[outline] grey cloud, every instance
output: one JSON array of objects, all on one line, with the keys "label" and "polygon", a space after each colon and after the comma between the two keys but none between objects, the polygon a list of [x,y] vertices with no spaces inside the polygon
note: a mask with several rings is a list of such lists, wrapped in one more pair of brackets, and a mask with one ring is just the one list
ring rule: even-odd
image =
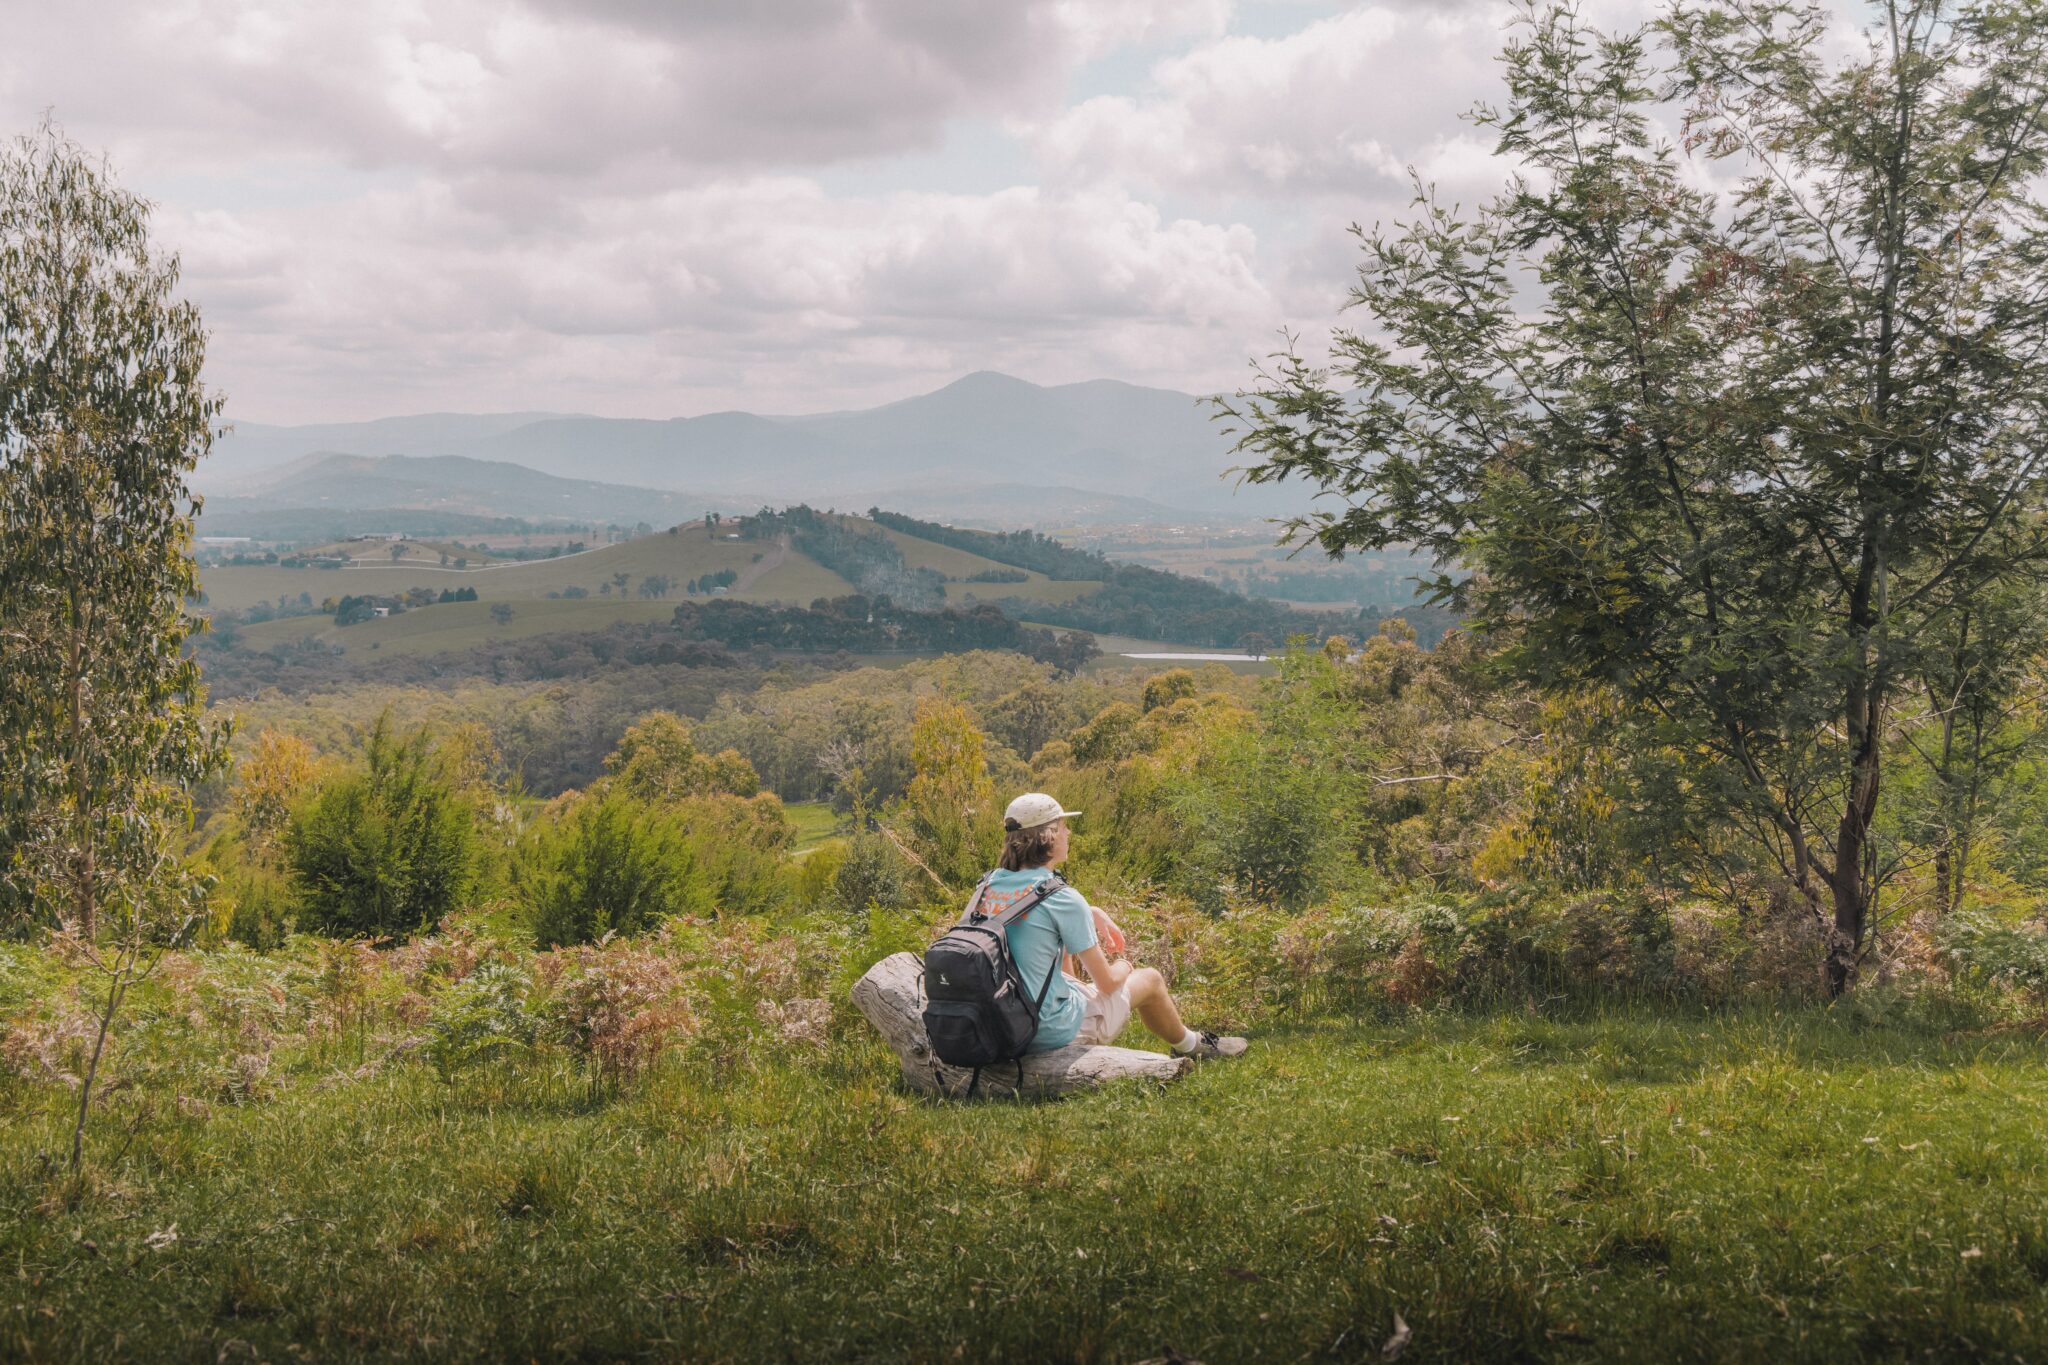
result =
[{"label": "grey cloud", "polygon": [[[1404,162],[1469,180],[1485,162],[1459,139],[1455,111],[1496,89],[1499,34],[1465,4],[1301,8],[1301,41],[1220,37],[1227,0],[376,0],[286,7],[267,0],[126,0],[93,25],[58,7],[0,0],[14,34],[0,50],[0,116],[22,127],[47,104],[88,144],[109,145],[134,184],[169,187],[159,226],[213,332],[213,372],[243,416],[284,420],[363,416],[419,408],[558,408],[658,417],[725,406],[793,410],[865,405],[992,367],[1051,382],[1108,375],[1183,389],[1229,385],[1283,323],[1313,328],[1330,320],[1352,260],[1341,224],[1405,201]],[[850,159],[863,164],[942,143],[948,124],[969,119],[1022,130],[1039,156],[1037,183],[966,195],[938,182],[898,193],[828,193],[807,171]],[[1116,49],[1158,57],[1144,85],[1063,109],[1077,62]],[[317,192],[214,202],[212,186],[272,173]]]},{"label": "grey cloud", "polygon": [[420,165],[460,175],[539,173],[572,181],[597,174],[618,160],[657,154],[675,170],[812,166],[933,146],[949,118],[1028,111],[1056,98],[1065,74],[1103,26],[1145,24],[1170,7],[1159,0],[779,0],[774,4],[654,3],[649,0],[439,0],[424,8],[395,0],[287,7],[247,0],[103,6],[101,23],[83,22],[72,6],[19,4],[9,19],[14,62],[0,56],[0,104],[17,121],[51,103],[76,130],[151,128],[153,148],[202,161],[228,153],[335,155],[361,166]]}]

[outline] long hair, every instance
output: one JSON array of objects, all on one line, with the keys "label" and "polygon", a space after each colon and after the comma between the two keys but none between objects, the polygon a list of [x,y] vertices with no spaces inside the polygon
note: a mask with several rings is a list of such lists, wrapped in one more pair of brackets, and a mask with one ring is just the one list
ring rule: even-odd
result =
[{"label": "long hair", "polygon": [[1028,828],[1019,828],[1006,819],[1004,847],[998,865],[1004,870],[1013,872],[1044,866],[1052,856],[1056,821]]}]

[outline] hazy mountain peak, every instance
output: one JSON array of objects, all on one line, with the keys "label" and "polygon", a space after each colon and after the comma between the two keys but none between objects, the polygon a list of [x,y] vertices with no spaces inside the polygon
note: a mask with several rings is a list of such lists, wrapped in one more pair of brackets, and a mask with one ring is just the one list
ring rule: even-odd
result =
[{"label": "hazy mountain peak", "polygon": [[565,477],[664,490],[702,499],[833,502],[865,506],[878,489],[1006,484],[1102,495],[1105,508],[1127,498],[1208,515],[1259,516],[1303,511],[1307,494],[1297,489],[1237,489],[1220,476],[1234,461],[1228,443],[1194,395],[1100,379],[1047,387],[996,370],[969,373],[934,391],[863,410],[775,418],[734,410],[663,420],[525,414],[439,415],[302,428],[251,427],[224,438],[200,472],[205,492],[232,496],[250,490],[313,451],[354,455],[465,456]]}]

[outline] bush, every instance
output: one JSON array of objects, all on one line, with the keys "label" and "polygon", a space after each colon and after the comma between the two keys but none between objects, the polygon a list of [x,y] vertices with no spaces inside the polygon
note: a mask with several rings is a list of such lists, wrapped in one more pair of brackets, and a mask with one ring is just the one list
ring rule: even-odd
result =
[{"label": "bush", "polygon": [[714,905],[723,911],[761,913],[784,903],[794,880],[788,856],[797,836],[780,799],[769,792],[746,798],[725,792],[684,798],[673,805],[675,816],[686,831],[690,847],[703,873]]},{"label": "bush", "polygon": [[645,1070],[665,1049],[696,1031],[697,1019],[678,993],[679,981],[672,966],[656,954],[612,946],[596,951],[586,949],[544,960],[547,970],[560,971],[572,965],[581,969],[563,976],[539,1007],[543,1037],[576,1053],[598,1081],[616,1084]]},{"label": "bush", "polygon": [[458,1070],[510,1050],[527,1048],[535,1039],[537,1022],[525,1007],[532,982],[524,972],[502,963],[490,963],[439,991],[428,1015],[421,1054],[444,1080],[451,1079]]},{"label": "bush", "polygon": [[401,742],[391,735],[387,719],[380,719],[368,740],[362,769],[326,785],[294,815],[287,835],[287,854],[301,911],[300,928],[333,936],[410,938],[459,907],[473,880],[475,845],[471,807],[431,747],[424,727]]},{"label": "bush", "polygon": [[849,854],[850,842],[842,837],[827,840],[810,850],[796,865],[794,893],[798,904],[806,909],[828,908],[837,902],[837,881]]},{"label": "bush", "polygon": [[281,947],[292,927],[293,889],[290,876],[266,864],[252,863],[243,865],[222,880],[221,888],[229,908],[218,935],[261,952]]},{"label": "bush", "polygon": [[520,846],[513,865],[514,894],[540,948],[593,942],[608,932],[638,933],[664,917],[687,911],[706,911],[713,907],[709,886],[680,821],[618,788],[577,800],[561,818],[541,821]]},{"label": "bush", "polygon": [[871,908],[900,909],[912,904],[906,859],[880,832],[864,828],[850,839],[834,873],[833,896],[840,908],[854,915],[865,915]]},{"label": "bush", "polygon": [[1958,979],[2019,990],[2036,997],[2048,995],[2048,934],[2037,924],[2003,922],[1988,912],[1975,911],[1953,914],[1942,927],[1938,942]]}]

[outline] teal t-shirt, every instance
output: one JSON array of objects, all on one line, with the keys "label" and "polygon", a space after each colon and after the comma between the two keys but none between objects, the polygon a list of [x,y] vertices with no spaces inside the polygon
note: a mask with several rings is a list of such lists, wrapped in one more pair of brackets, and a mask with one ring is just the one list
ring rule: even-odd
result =
[{"label": "teal t-shirt", "polygon": [[[1089,905],[1079,893],[1068,886],[1050,896],[1006,929],[1009,950],[1030,995],[1035,998],[1049,970],[1055,973],[1040,1013],[1040,1026],[1029,1049],[1034,1052],[1053,1050],[1074,1041],[1083,1018],[1083,1000],[1056,966],[1063,952],[1078,954],[1097,944]],[[979,908],[991,916],[1027,894],[1052,873],[1042,867],[1013,872],[998,869],[993,872]]]}]

